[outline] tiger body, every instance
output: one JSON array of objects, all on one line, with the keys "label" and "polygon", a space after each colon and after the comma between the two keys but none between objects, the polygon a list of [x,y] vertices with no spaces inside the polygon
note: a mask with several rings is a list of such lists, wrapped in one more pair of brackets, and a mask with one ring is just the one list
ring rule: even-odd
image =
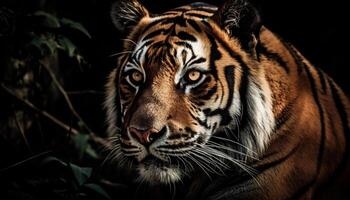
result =
[{"label": "tiger body", "polygon": [[[150,15],[146,9],[136,1],[116,5],[114,21],[116,25],[128,25],[130,32],[124,44],[125,53],[119,57],[118,66],[111,74],[107,87],[106,103],[110,133],[117,133],[115,148],[111,156],[119,160],[119,165],[135,176],[137,181],[149,184],[149,198],[153,198],[168,199],[175,195],[179,199],[326,199],[333,198],[342,199],[348,192],[349,179],[350,123],[350,103],[346,96],[333,80],[320,70],[314,67],[291,45],[265,27],[257,25],[260,19],[245,1],[231,0],[219,9],[206,4],[195,4],[178,8],[156,16]],[[165,194],[157,187],[173,184],[186,194]]]}]

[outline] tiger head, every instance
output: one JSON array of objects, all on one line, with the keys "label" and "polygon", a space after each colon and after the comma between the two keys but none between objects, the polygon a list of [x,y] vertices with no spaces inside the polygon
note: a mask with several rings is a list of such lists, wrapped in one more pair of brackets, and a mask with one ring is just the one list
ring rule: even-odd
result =
[{"label": "tiger head", "polygon": [[200,172],[207,174],[221,172],[226,169],[245,166],[245,162],[263,152],[269,141],[274,123],[271,102],[271,92],[264,77],[264,71],[259,68],[255,47],[258,42],[260,23],[259,16],[254,8],[247,2],[240,0],[230,0],[219,9],[205,3],[197,3],[177,8],[159,15],[152,14],[136,0],[120,0],[112,6],[112,19],[117,28],[128,35],[124,42],[124,49],[119,56],[117,66],[111,74],[107,86],[106,106],[108,118],[109,132],[114,135],[114,148],[109,156],[119,161],[120,166],[131,167],[137,174],[139,180],[151,183],[170,183],[179,181],[185,176]]}]

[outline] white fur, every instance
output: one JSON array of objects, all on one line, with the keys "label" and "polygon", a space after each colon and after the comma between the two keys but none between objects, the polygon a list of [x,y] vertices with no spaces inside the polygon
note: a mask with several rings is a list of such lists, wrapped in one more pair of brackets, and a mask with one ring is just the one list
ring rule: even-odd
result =
[{"label": "white fur", "polygon": [[140,175],[138,179],[139,183],[145,181],[151,184],[157,183],[161,183],[166,184],[177,182],[181,180],[182,176],[181,170],[177,168],[164,168],[166,167],[159,168],[155,166],[148,166],[147,168],[142,164],[138,166],[138,171]]},{"label": "white fur", "polygon": [[[274,116],[272,110],[271,90],[266,80],[260,79],[259,83],[263,91],[259,90],[259,89],[251,79],[248,85],[247,109],[249,110],[243,111],[248,113],[249,122],[248,126],[241,130],[242,143],[249,149],[256,151],[256,153],[261,154],[265,149],[270,140],[275,124]],[[265,103],[260,96],[260,93],[263,93],[265,97]],[[253,144],[253,138],[255,138],[258,144]]]}]

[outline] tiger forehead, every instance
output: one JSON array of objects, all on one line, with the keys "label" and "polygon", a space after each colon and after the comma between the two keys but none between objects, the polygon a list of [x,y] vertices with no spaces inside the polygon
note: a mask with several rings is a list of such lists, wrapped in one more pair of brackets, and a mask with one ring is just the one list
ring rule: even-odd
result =
[{"label": "tiger forehead", "polygon": [[205,18],[207,18],[211,16],[217,11],[217,7],[209,4],[199,2],[197,3],[193,3],[189,5],[183,6],[176,8],[170,10],[164,13],[164,15],[172,14],[176,15],[180,15],[186,18],[196,17],[204,19]]},{"label": "tiger forehead", "polygon": [[[135,51],[133,52],[132,59],[137,65],[140,69],[141,67],[145,74],[150,71],[156,72],[157,71],[170,70],[174,72],[183,70],[190,67],[194,67],[199,64],[204,66],[208,56],[209,52],[208,47],[205,42],[201,39],[192,40],[183,40],[175,36],[170,36],[171,38],[166,41],[162,39],[156,40],[151,43],[153,44],[145,45],[148,41],[144,41],[139,43]],[[189,37],[196,37],[189,34]]]},{"label": "tiger forehead", "polygon": [[132,56],[133,60],[138,63],[140,67],[146,68],[157,65],[162,66],[168,65],[174,67],[184,67],[192,63],[188,62],[197,58],[204,58],[209,56],[208,41],[204,34],[197,31],[190,26],[176,26],[179,24],[173,23],[161,26],[156,26],[141,37],[142,39],[138,41],[133,51]]},{"label": "tiger forehead", "polygon": [[[179,29],[185,29],[185,31],[196,32],[202,32],[203,26],[203,22],[206,23],[210,17],[214,14],[217,8],[208,4],[202,3],[195,3],[193,4],[176,8],[159,15],[152,17],[146,19],[140,26],[144,28],[139,29],[138,34],[137,33],[139,39],[141,38],[144,40],[157,36],[161,35],[166,36],[172,35]],[[186,37],[185,34],[180,33],[176,35],[180,37],[182,36]],[[187,39],[193,39],[188,37]]]},{"label": "tiger forehead", "polygon": [[[209,55],[208,39],[205,37],[206,27],[201,23],[211,16],[217,9],[216,7],[201,3],[199,4],[193,4],[189,6],[184,6],[176,8],[157,16],[149,18],[143,24],[144,27],[138,30],[137,38],[130,38],[137,41],[137,43],[132,51],[132,61],[145,75],[151,69],[153,74],[163,70],[162,69],[170,68],[173,72],[186,70],[186,68],[191,67],[193,63],[202,64],[202,68],[207,63],[203,63]],[[197,60],[202,61],[202,63],[198,63]]]}]

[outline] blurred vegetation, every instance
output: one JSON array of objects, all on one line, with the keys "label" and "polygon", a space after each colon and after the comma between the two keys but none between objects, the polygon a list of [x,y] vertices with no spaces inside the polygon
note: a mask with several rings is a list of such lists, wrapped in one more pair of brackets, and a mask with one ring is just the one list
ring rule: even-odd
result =
[{"label": "blurred vegetation", "polygon": [[127,190],[126,186],[105,177],[101,171],[104,155],[110,147],[104,131],[104,118],[100,117],[102,112],[103,91],[102,87],[103,83],[99,83],[97,87],[92,87],[87,77],[94,71],[93,61],[88,59],[89,52],[83,50],[92,40],[90,33],[81,23],[67,17],[58,16],[55,9],[47,9],[53,6],[42,0],[35,9],[14,11],[11,7],[0,6],[0,97],[1,101],[0,110],[0,199],[112,199],[113,196],[121,194]]}]

